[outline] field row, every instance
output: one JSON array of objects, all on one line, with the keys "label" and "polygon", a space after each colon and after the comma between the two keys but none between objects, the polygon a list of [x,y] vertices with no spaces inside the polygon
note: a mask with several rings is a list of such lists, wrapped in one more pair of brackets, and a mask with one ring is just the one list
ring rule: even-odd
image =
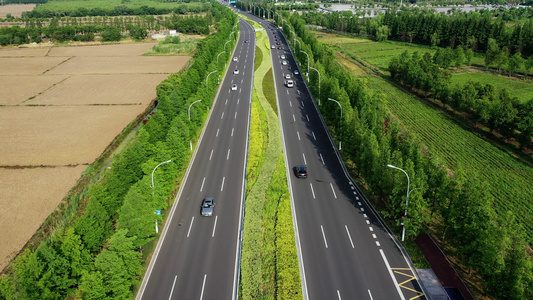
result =
[{"label": "field row", "polygon": [[401,124],[420,140],[432,153],[444,160],[447,166],[453,169],[458,165],[462,166],[468,174],[475,171],[482,180],[488,183],[488,188],[495,199],[495,205],[497,209],[512,210],[525,228],[530,236],[533,234],[533,204],[530,199],[533,194],[533,168],[520,161],[469,131],[465,130],[442,114],[409,95],[403,92],[384,80],[368,76],[368,87],[383,93],[391,111],[399,120]]}]

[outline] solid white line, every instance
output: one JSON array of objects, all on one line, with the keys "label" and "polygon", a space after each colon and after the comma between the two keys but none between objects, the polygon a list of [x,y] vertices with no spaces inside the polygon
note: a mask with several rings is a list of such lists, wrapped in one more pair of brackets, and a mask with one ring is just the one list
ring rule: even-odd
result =
[{"label": "solid white line", "polygon": [[325,164],[324,160],[321,153],[320,155],[321,160],[323,164],[324,166]]},{"label": "solid white line", "polygon": [[298,130],[297,132],[298,140],[301,140],[300,135]]},{"label": "solid white line", "polygon": [[335,199],[337,199],[337,197],[333,186],[331,182],[330,185],[330,186],[334,195]]},{"label": "solid white line", "polygon": [[221,191],[223,191],[224,184],[225,178],[224,176],[222,182],[221,187]]},{"label": "solid white line", "polygon": [[205,178],[204,176],[200,190],[201,191],[203,191],[203,187],[205,182]]},{"label": "solid white line", "polygon": [[347,227],[347,225],[345,225],[345,228],[349,238],[350,242],[352,246],[352,248],[355,248],[352,240],[351,236]]},{"label": "solid white line", "polygon": [[214,151],[212,148],[209,159],[210,161],[212,159],[213,151]]},{"label": "solid white line", "polygon": [[310,185],[313,196],[314,200],[316,198],[315,195],[314,190],[311,182]]},{"label": "solid white line", "polygon": [[173,297],[172,296],[175,285],[177,278],[177,274],[174,279],[174,280],[171,290],[169,297],[169,300]]},{"label": "solid white line", "polygon": [[316,137],[313,131],[312,134],[315,141],[316,139]]},{"label": "solid white line", "polygon": [[293,120],[295,123],[295,115],[293,113]]},{"label": "solid white line", "polygon": [[387,259],[382,249],[379,249],[379,251],[383,259],[391,277],[396,288],[398,293],[399,293],[401,299],[404,300],[405,300],[405,298],[401,291],[397,281],[391,269]]},{"label": "solid white line", "polygon": [[214,227],[213,228],[212,237],[214,237],[216,229],[217,222],[218,216],[216,216],[215,219]]},{"label": "solid white line", "polygon": [[190,233],[194,220],[194,216],[193,216],[191,221],[187,235],[188,238],[190,234]]},{"label": "solid white line", "polygon": [[200,298],[200,300],[201,300],[203,299],[203,295],[206,281],[206,274],[204,274],[204,278],[203,282],[202,287]]},{"label": "solid white line", "polygon": [[218,137],[219,133],[219,129],[217,129],[216,137]]},{"label": "solid white line", "polygon": [[327,247],[328,249],[328,246],[325,235],[322,224],[321,227],[321,228],[324,241],[326,249]]},{"label": "solid white line", "polygon": [[309,118],[307,114],[306,113],[306,118],[309,123]]},{"label": "solid white line", "polygon": [[228,149],[227,156],[227,160],[229,160],[230,150],[232,149]]},{"label": "solid white line", "polygon": [[371,300],[373,300],[373,298],[370,290],[368,288],[368,292]]},{"label": "solid white line", "polygon": [[341,298],[339,290],[337,290],[338,299],[341,300]]}]

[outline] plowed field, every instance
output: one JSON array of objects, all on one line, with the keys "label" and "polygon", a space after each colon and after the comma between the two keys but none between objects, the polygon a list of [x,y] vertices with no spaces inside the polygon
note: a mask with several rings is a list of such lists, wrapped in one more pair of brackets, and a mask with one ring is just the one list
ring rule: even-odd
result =
[{"label": "plowed field", "polygon": [[0,270],[4,268],[12,257],[17,254],[46,218],[57,206],[88,165],[94,161],[129,122],[143,112],[156,95],[155,88],[159,82],[181,69],[190,58],[181,56],[141,56],[156,44],[150,43],[86,46],[0,49],[0,139],[2,143],[0,150],[0,229]]}]

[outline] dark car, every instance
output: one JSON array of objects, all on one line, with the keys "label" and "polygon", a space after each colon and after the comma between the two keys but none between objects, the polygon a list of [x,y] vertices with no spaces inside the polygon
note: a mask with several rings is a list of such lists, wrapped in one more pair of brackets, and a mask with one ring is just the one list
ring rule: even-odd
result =
[{"label": "dark car", "polygon": [[214,211],[215,201],[213,197],[206,197],[202,202],[201,211],[201,215],[204,216],[209,217],[213,215]]},{"label": "dark car", "polygon": [[294,167],[294,170],[296,177],[301,178],[307,178],[308,174],[307,171],[307,167],[303,165],[299,165]]}]

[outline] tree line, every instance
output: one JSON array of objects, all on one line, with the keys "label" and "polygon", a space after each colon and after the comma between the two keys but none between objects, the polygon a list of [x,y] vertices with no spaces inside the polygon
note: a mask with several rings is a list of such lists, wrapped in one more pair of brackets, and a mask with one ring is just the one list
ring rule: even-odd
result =
[{"label": "tree line", "polygon": [[96,36],[100,35],[103,41],[117,41],[121,39],[123,33],[137,40],[146,38],[149,30],[174,29],[181,33],[200,34],[209,34],[209,26],[213,24],[214,20],[212,14],[208,12],[205,16],[181,16],[175,14],[155,19],[153,16],[123,17],[67,18],[59,18],[55,17],[48,19],[30,19],[26,21],[26,26],[22,27],[17,25],[9,27],[0,27],[0,45],[4,46],[9,45],[16,45],[30,43],[40,43],[44,39],[50,39],[57,42],[68,41],[94,41]]},{"label": "tree line", "polygon": [[[432,56],[427,52],[423,54],[416,52],[409,55],[407,51],[391,59],[389,67],[392,78],[402,84],[413,89],[423,92],[424,96],[433,98],[441,102],[443,106],[448,105],[459,111],[469,114],[474,122],[480,122],[486,125],[492,131],[497,131],[507,137],[517,137],[523,148],[529,146],[533,137],[533,98],[524,102],[520,102],[517,97],[513,97],[506,88],[499,90],[490,84],[483,84],[471,81],[461,85],[451,86],[451,76],[447,69],[454,60],[461,59],[461,51],[459,46],[455,51],[450,49],[440,49]],[[533,68],[533,58],[530,59]]]},{"label": "tree line", "polygon": [[[103,171],[100,177],[90,179],[95,182],[82,192],[74,196],[65,212],[74,212],[75,217],[70,222],[58,222],[49,231],[50,235],[40,243],[24,250],[6,270],[5,275],[0,278],[0,299],[47,299],[70,298],[97,299],[131,299],[136,285],[140,282],[144,260],[149,256],[143,250],[156,239],[155,224],[161,224],[163,217],[155,212],[159,210],[165,214],[173,200],[172,193],[176,186],[176,181],[187,165],[190,157],[189,142],[196,138],[205,120],[216,91],[216,80],[210,82],[209,86],[199,85],[210,71],[216,70],[221,73],[229,56],[229,52],[218,62],[212,58],[223,49],[224,42],[232,37],[232,47],[235,43],[235,35],[230,34],[238,25],[238,20],[231,10],[213,1],[211,7],[215,21],[216,32],[199,42],[198,49],[189,68],[179,73],[173,74],[157,86],[158,104],[154,114],[150,114],[126,149],[114,158],[109,170]],[[159,162],[172,160],[155,171],[155,186],[150,185],[152,171]],[[191,111],[191,120],[187,117],[190,103],[203,98]]]},{"label": "tree line", "polygon": [[196,13],[208,11],[210,6],[206,3],[177,3],[171,6],[154,7],[156,6],[143,5],[139,7],[131,6],[124,4],[111,7],[97,7],[89,9],[84,7],[79,7],[72,10],[55,10],[42,8],[37,8],[31,11],[25,12],[22,13],[22,18],[51,18],[55,16],[83,17],[88,16],[130,16],[134,15],[138,16],[151,15],[181,14]]},{"label": "tree line", "polygon": [[[451,170],[434,154],[421,151],[422,146],[417,139],[399,125],[391,115],[383,95],[367,88],[365,81],[346,72],[335,60],[334,51],[328,46],[317,41],[316,36],[307,29],[305,20],[296,14],[289,15],[284,12],[283,16],[292,26],[287,26],[276,13],[276,23],[282,26],[286,36],[292,37],[291,30],[295,31],[300,42],[295,44],[294,55],[305,66],[308,57],[299,50],[305,51],[309,56],[309,64],[319,72],[312,70],[309,76],[310,88],[325,120],[334,138],[342,143],[341,155],[349,167],[353,177],[360,178],[368,189],[367,193],[376,199],[375,205],[393,231],[399,234],[403,224],[407,229],[408,238],[413,239],[431,223],[442,220],[434,233],[442,236],[457,252],[465,266],[481,275],[488,293],[497,299],[532,299],[533,269],[531,260],[526,250],[528,244],[522,228],[510,211],[496,211],[492,205],[494,198],[484,187],[489,183],[481,181],[474,170],[464,170],[460,165]],[[410,175],[413,190],[409,197],[409,215],[404,219],[406,177],[402,172],[386,167],[387,163],[402,168]],[[327,98],[338,100],[343,108],[342,119],[339,114],[339,107]]]},{"label": "tree line", "polygon": [[454,48],[461,46],[479,52],[485,52],[488,48],[489,39],[494,39],[500,48],[507,47],[510,54],[519,53],[524,57],[530,57],[533,53],[533,19],[527,18],[522,22],[518,22],[509,27],[502,18],[494,18],[489,11],[454,12],[451,16],[444,13],[436,13],[430,9],[417,9],[388,10],[383,14],[373,18],[360,18],[348,11],[333,13],[308,12],[301,14],[307,23],[324,26],[331,29],[362,35],[377,36],[378,30],[381,26],[387,26],[390,30],[387,36],[388,39],[420,44]]}]

